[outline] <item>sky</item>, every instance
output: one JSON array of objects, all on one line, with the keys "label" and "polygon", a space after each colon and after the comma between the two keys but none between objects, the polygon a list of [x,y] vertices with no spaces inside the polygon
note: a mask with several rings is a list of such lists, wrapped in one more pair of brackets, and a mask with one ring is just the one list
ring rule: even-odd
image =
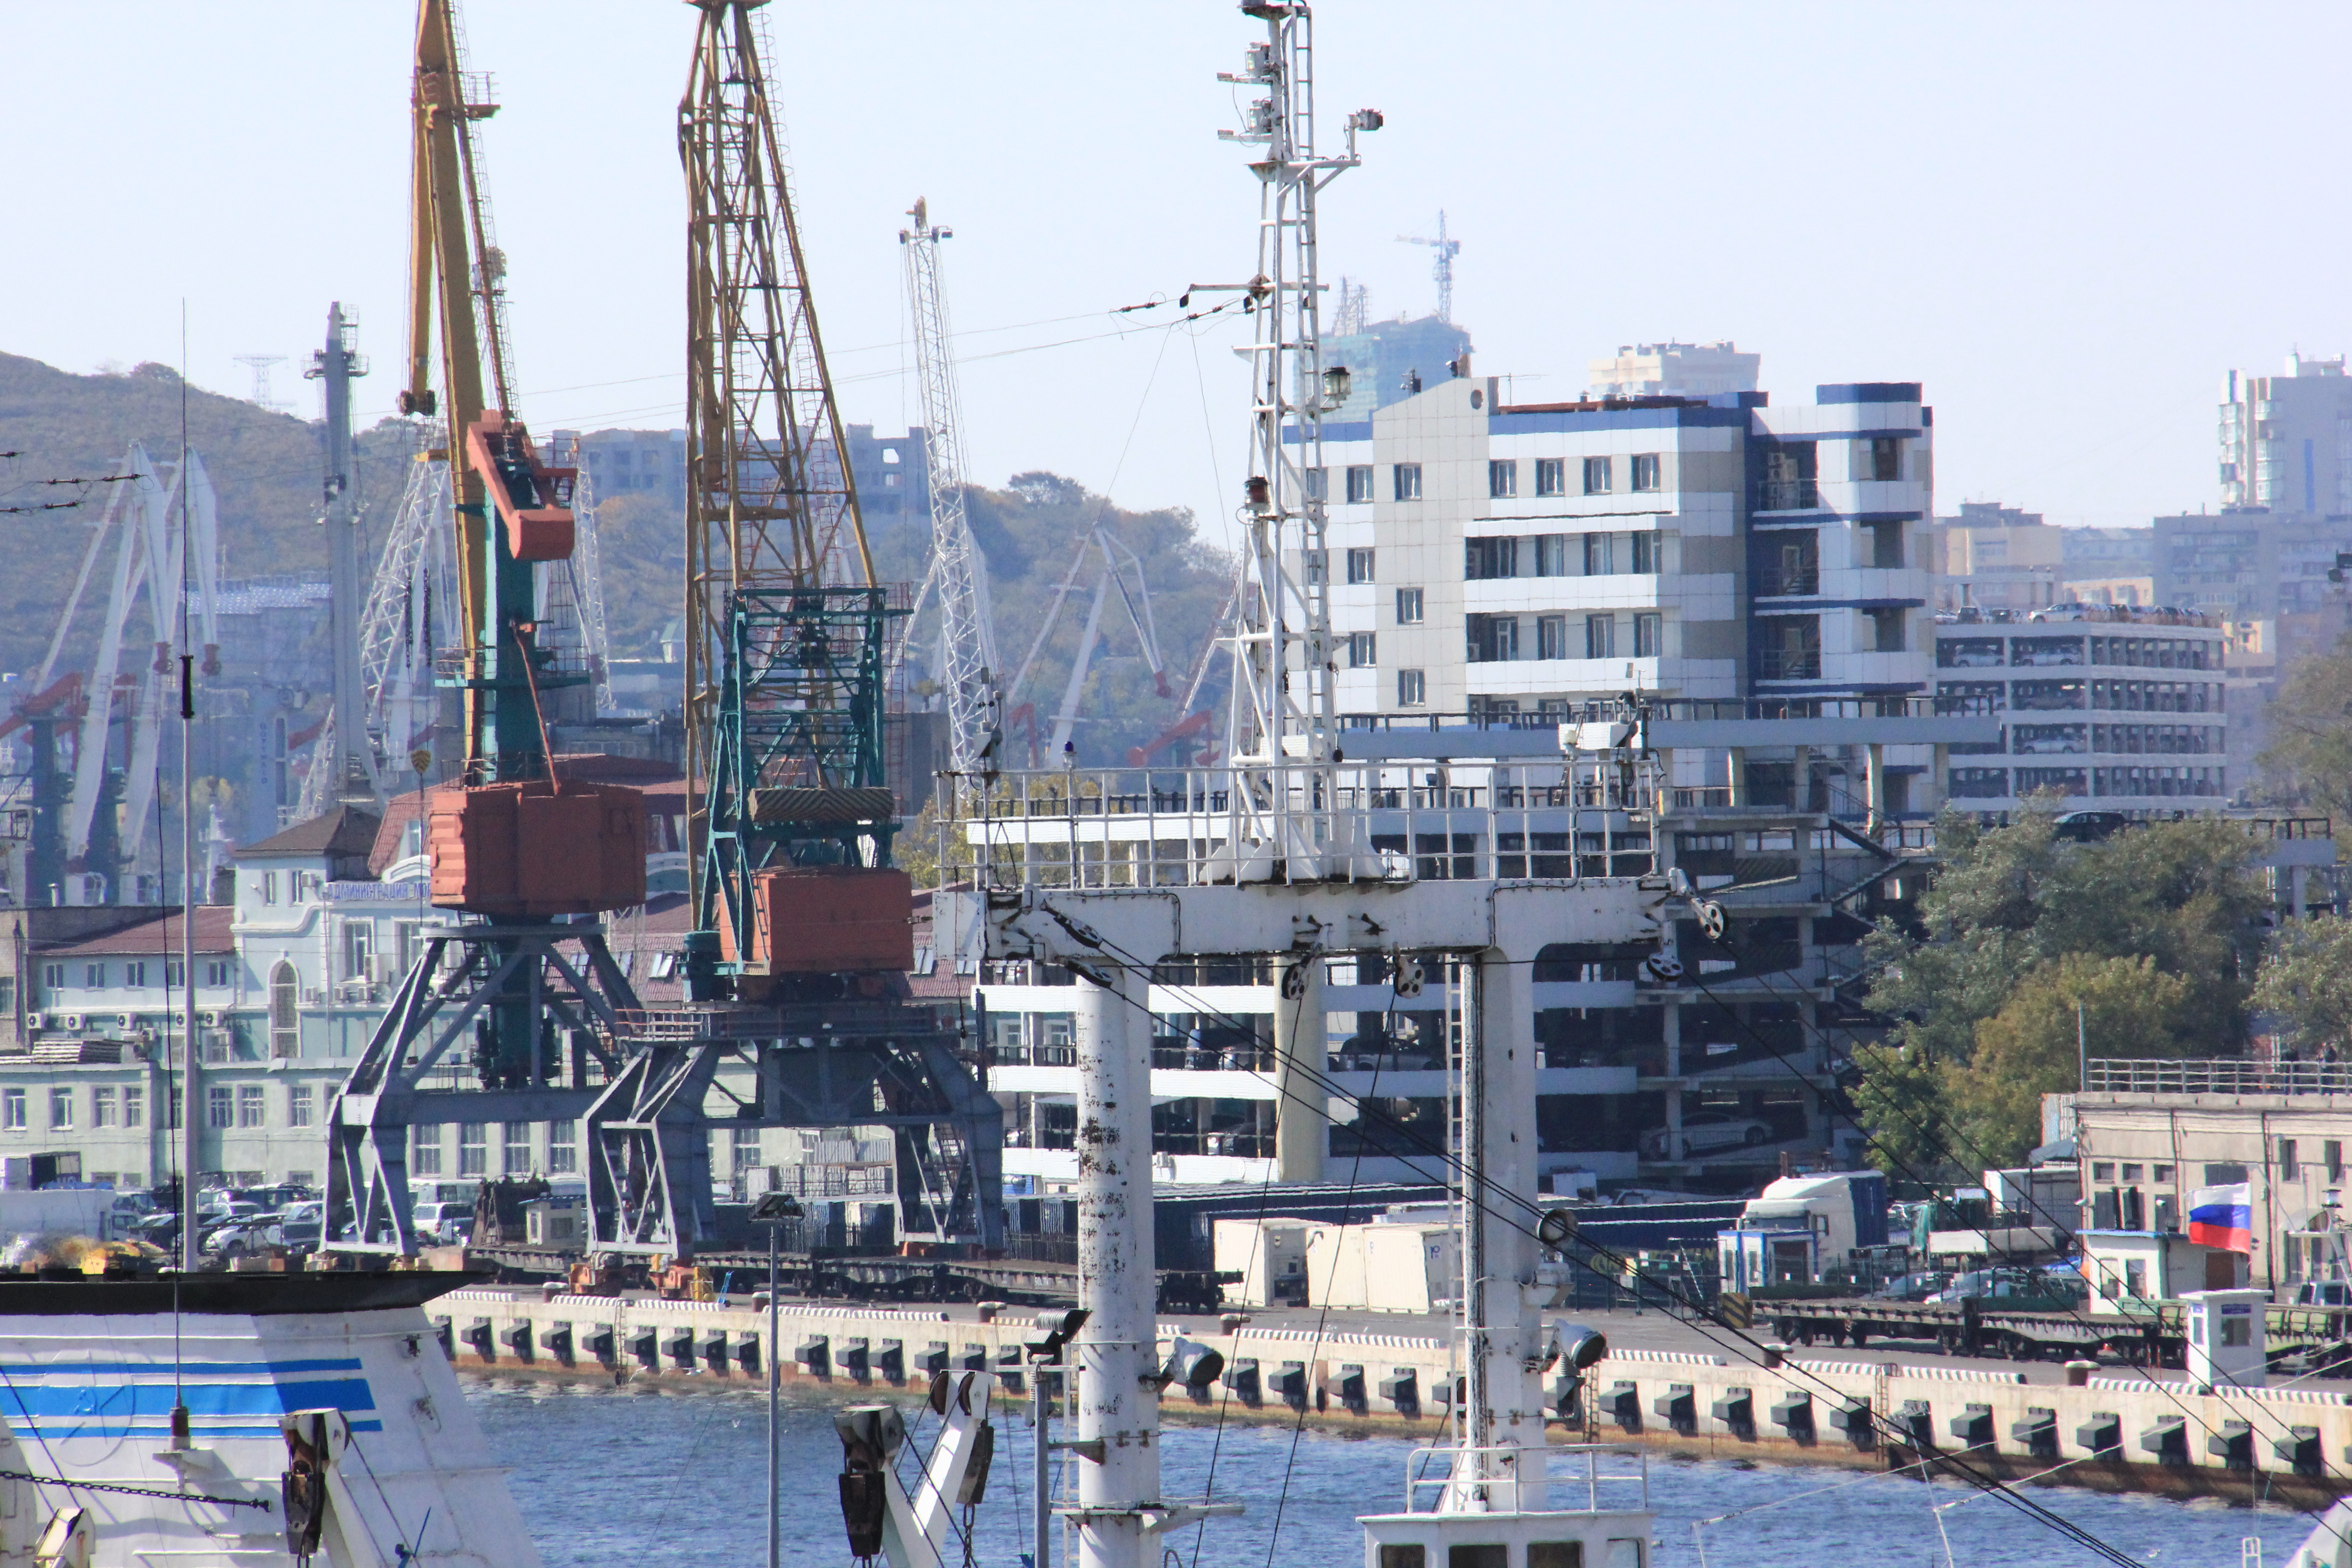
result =
[{"label": "sky", "polygon": [[[1474,333],[1479,372],[1507,374],[1526,400],[1580,394],[1590,360],[1637,341],[1734,339],[1782,405],[1825,381],[1920,380],[1937,411],[1938,510],[1995,500],[2066,522],[2117,526],[2215,503],[2214,416],[2225,374],[2347,349],[2346,205],[2335,197],[2338,64],[2352,48],[2352,8],[2339,5],[1598,5],[1328,0],[1316,10],[1318,91],[1327,147],[1353,107],[1387,116],[1322,201],[1324,273],[1368,284],[1376,318],[1434,309],[1428,235],[1441,208],[1458,240],[1454,317]],[[973,481],[1046,468],[1139,508],[1187,505],[1222,534],[1233,511],[1248,437],[1238,320],[1160,328],[1173,310],[1112,312],[1253,271],[1256,182],[1216,132],[1241,122],[1237,90],[1215,80],[1264,30],[1228,4],[774,4],[765,8],[814,297],[845,418],[891,433],[918,421],[898,232],[918,195],[955,234],[945,254]],[[248,395],[247,354],[279,354],[275,395],[315,416],[319,391],[298,378],[335,299],[355,312],[374,369],[357,399],[363,423],[392,410],[405,336],[407,81],[415,13],[399,0],[136,7],[97,27],[81,8],[0,0],[13,67],[0,112],[9,238],[0,248],[0,349],[79,372],[183,357],[198,385]],[[509,283],[520,412],[534,428],[674,427],[682,421],[686,254],[676,123],[694,15],[677,0],[467,0],[468,62],[499,88],[482,143]]]}]

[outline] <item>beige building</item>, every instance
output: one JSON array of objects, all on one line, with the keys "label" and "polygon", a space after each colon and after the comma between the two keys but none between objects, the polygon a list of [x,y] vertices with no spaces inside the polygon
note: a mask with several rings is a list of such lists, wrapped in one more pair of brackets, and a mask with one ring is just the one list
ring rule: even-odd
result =
[{"label": "beige building", "polygon": [[[2047,1121],[2062,1136],[2072,1130],[2082,1175],[2085,1249],[2095,1297],[2106,1302],[2133,1292],[2152,1300],[2177,1297],[2183,1291],[2247,1284],[2285,1294],[2307,1279],[2327,1278],[2328,1236],[2343,1223],[2336,1198],[2345,1184],[2346,1152],[2352,1147],[2352,1068],[2336,1064],[2221,1061],[2091,1063],[2089,1093],[2050,1097]],[[2246,1256],[2197,1247],[2185,1239],[2195,1190],[2242,1182],[2250,1186],[2252,1245]],[[2144,1288],[2128,1292],[2122,1265],[2145,1258]]]}]

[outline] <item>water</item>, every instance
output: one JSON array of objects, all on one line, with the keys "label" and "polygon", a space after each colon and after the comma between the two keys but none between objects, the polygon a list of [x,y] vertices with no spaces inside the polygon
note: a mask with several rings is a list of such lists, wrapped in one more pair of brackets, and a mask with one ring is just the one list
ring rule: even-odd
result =
[{"label": "water", "polygon": [[[549,1568],[754,1568],[764,1563],[764,1395],[754,1390],[685,1392],[470,1379],[467,1395],[492,1444],[514,1468],[510,1484]],[[1940,1504],[1958,1568],[2068,1568],[2102,1560],[2000,1501],[1948,1482],[1933,1486],[1846,1469],[1654,1460],[1650,1470],[1659,1568],[1696,1568],[1691,1522],[1738,1514],[1703,1529],[1713,1568],[1940,1568],[1946,1560],[1933,1510]],[[1287,1427],[1172,1426],[1164,1434],[1164,1486],[1169,1496],[1202,1496],[1213,1452],[1219,1495],[1246,1501],[1249,1514],[1177,1532],[1167,1543],[1183,1568],[1265,1568],[1286,1468],[1291,1477],[1274,1568],[1360,1568],[1363,1545],[1355,1515],[1397,1508],[1409,1443],[1306,1431],[1294,1441]],[[2181,1568],[2239,1568],[2242,1538],[2261,1536],[2265,1563],[2283,1563],[2312,1525],[2290,1510],[2108,1496],[2055,1487],[2026,1489],[2024,1494],[2139,1562]],[[849,1561],[836,1500],[841,1449],[824,1408],[786,1405],[782,1451],[784,1562],[845,1568]],[[1026,1412],[999,1415],[997,1463],[974,1531],[972,1560],[982,1568],[1018,1568],[1031,1510]],[[930,1417],[926,1410],[917,1444],[928,1447]]]}]

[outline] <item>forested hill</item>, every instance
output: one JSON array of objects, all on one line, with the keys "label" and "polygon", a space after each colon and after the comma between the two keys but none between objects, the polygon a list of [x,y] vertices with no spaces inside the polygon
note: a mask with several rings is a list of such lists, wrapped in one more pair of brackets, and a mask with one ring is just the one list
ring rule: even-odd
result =
[{"label": "forested hill", "polygon": [[[1019,700],[1035,704],[1041,736],[1060,705],[1099,567],[1087,565],[1042,643],[1037,636],[1075,551],[1097,524],[1139,556],[1171,697],[1159,697],[1117,592],[1109,596],[1075,734],[1082,760],[1110,764],[1170,726],[1231,585],[1231,557],[1201,541],[1188,510],[1129,510],[1053,473],[1029,472],[968,492],[971,520],[990,569],[1003,679],[1010,680],[1035,642],[1037,656]],[[81,563],[130,445],[142,441],[159,468],[178,458],[183,385],[175,370],[150,363],[122,374],[73,374],[25,357],[0,354],[0,672],[30,672],[40,661]],[[318,521],[323,463],[323,424],[191,386],[185,397],[188,443],[202,458],[217,492],[224,577],[326,577],[325,535]],[[607,496],[598,508],[608,626],[614,651],[622,657],[652,655],[662,627],[679,617],[684,563],[684,521],[675,500],[645,492]],[[359,434],[356,475],[368,571],[394,515],[424,424],[389,418]],[[919,584],[929,563],[929,518],[919,512],[874,523],[876,566],[885,581]],[[64,667],[86,662],[96,638],[105,584],[101,569],[85,600]],[[916,633],[924,665],[935,647],[935,614]],[[1221,660],[1201,695],[1207,703],[1226,686]],[[294,395],[314,402],[308,383]]]},{"label": "forested hill", "polygon": [[[103,477],[120,472],[130,446],[142,442],[159,468],[177,461],[182,432],[182,382],[176,370],[149,363],[123,374],[74,374],[27,358],[0,353],[0,555],[9,566],[0,576],[0,671],[26,671],[38,665],[112,489]],[[323,580],[327,568],[323,531],[317,523],[323,465],[323,425],[190,386],[185,401],[187,439],[205,463],[217,495],[224,577],[291,575]],[[376,539],[390,521],[415,440],[409,422],[388,420],[360,437],[357,483]],[[102,598],[84,604],[82,634],[68,651],[68,664],[87,656]]]}]

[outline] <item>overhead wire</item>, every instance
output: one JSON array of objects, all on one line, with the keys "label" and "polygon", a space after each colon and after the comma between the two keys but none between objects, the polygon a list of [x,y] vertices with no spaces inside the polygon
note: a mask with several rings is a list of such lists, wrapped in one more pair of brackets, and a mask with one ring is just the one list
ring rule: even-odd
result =
[{"label": "overhead wire", "polygon": [[[1759,1368],[1805,1379],[1843,1403],[1849,1395],[1802,1363],[1775,1357],[1745,1331],[1723,1324],[1703,1304],[1683,1294],[1666,1281],[1654,1281],[1663,1295],[1692,1315],[1680,1320],[1703,1339]],[[2006,1482],[1939,1451],[1936,1461],[1979,1489],[1998,1494],[2010,1507],[2119,1565],[2133,1563],[2131,1558],[2016,1490]],[[1486,1202],[1471,1198],[1458,1181],[1445,1183],[1462,1192],[1465,1207],[1543,1245],[1534,1228]],[[1466,1174],[1461,1158],[1424,1139],[1402,1123],[1388,1119],[1388,1126],[1458,1175]],[[1874,1408],[1868,1415],[1874,1429],[1908,1447],[1914,1439]],[[1098,937],[1102,950],[1114,954],[1125,968],[1149,975],[1152,966]],[[1328,1105],[1285,1089],[1277,1079],[1276,1092],[1328,1121]],[[1356,1098],[1325,1073],[1306,1068],[1302,1075],[1344,1098]],[[1622,1269],[1632,1260],[1601,1244],[1587,1242],[1588,1250]],[[1515,1193],[1487,1185],[1514,1205],[1540,1219],[1541,1208]],[[1150,1016],[1149,1002],[1137,1002],[1119,986],[1112,994]],[[1585,1257],[1569,1259],[1597,1276],[1608,1278]],[[1358,1101],[1360,1120],[1370,1109]]]}]

